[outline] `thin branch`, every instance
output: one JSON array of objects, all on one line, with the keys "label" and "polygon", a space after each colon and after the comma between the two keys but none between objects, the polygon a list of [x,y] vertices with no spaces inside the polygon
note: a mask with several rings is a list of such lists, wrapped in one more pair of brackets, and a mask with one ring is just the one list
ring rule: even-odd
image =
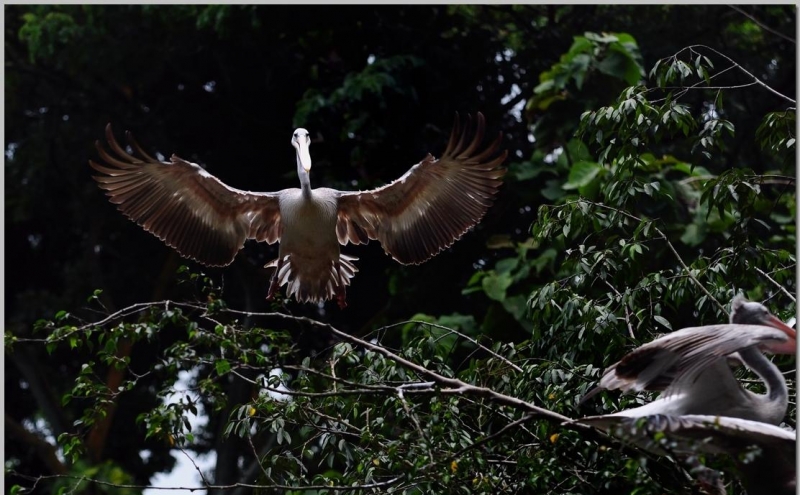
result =
[{"label": "thin branch", "polygon": [[186,457],[191,463],[199,474],[203,484],[208,485],[209,483],[204,474],[195,461],[186,451],[185,449],[178,447],[178,448]]},{"label": "thin branch", "polygon": [[312,409],[311,411],[307,411],[304,409],[300,411],[303,413],[307,413],[306,419],[310,419],[307,415],[315,415],[327,420],[333,423],[341,425],[346,428],[352,429],[356,431],[362,436],[364,432],[363,429],[344,420],[340,418],[336,418],[332,416],[326,414],[322,412],[317,409]]},{"label": "thin branch", "polygon": [[[220,311],[252,317],[256,316],[274,318],[295,323],[304,323],[327,331],[343,340],[366,348],[384,356],[444,387],[438,393],[461,394],[467,394],[486,398],[492,401],[518,409],[552,421],[563,422],[572,420],[565,416],[514,397],[499,393],[488,388],[472,385],[455,378],[446,377],[398,355],[379,345],[368,342],[336,328],[329,324],[320,322],[311,318],[272,312],[259,313],[236,310],[226,308]],[[171,304],[176,307],[192,308],[203,312],[202,317],[210,316],[207,312],[207,308],[198,304],[176,302],[168,300],[150,303],[138,303],[119,311],[96,323],[84,325],[83,329],[102,325],[121,317],[150,307],[163,305],[167,307]],[[376,389],[364,389],[359,393],[375,393]],[[336,395],[331,393],[316,393],[316,396],[325,395]],[[275,389],[274,392],[287,393],[287,391]],[[415,390],[415,392],[426,392],[423,390]],[[245,377],[241,378],[253,382]]]},{"label": "thin branch", "polygon": [[[796,183],[796,179],[791,177],[772,175],[758,175],[754,176],[748,176],[747,178],[759,184],[764,184],[793,185]],[[681,179],[680,184],[686,185],[694,182],[714,179],[718,177],[714,175],[700,175]]]},{"label": "thin branch", "polygon": [[[675,100],[679,99],[691,89],[716,89],[718,90],[730,88],[726,86],[720,87],[706,87],[701,85],[705,83],[705,81],[700,81],[690,86],[668,87],[663,89],[676,89],[681,91],[672,98]],[[737,67],[733,65],[708,76],[710,81]],[[652,103],[659,103],[667,100],[667,96],[663,98],[652,100]],[[651,88],[646,91],[648,92],[661,91],[663,88]],[[676,58],[677,54],[672,56],[667,58]]]},{"label": "thin branch", "polygon": [[757,77],[748,71],[742,66],[726,55],[717,50],[706,45],[692,45],[681,50],[692,50],[696,48],[703,48],[712,52],[728,61],[745,74],[753,79],[758,84],[770,92],[796,106],[796,100],[780,93],[762,81]]},{"label": "thin branch", "polygon": [[665,86],[659,89],[670,90],[687,90],[691,89],[708,90],[717,90],[740,89],[750,87],[758,84],[759,83],[754,81],[749,83],[739,85],[723,86],[702,86],[702,82],[694,84],[690,86]]},{"label": "thin branch", "polygon": [[[248,434],[247,439],[250,446],[255,459],[255,463],[260,469],[262,473],[269,482],[274,484],[275,482],[273,478],[269,474],[264,467],[262,463],[259,458],[260,457],[252,439],[252,435]],[[208,484],[207,483],[204,477],[203,480],[204,484]]]},{"label": "thin branch", "polygon": [[753,16],[742,9],[735,5],[727,5],[732,9],[738,12],[748,18],[752,21],[757,25],[766,31],[771,33],[783,39],[792,43],[796,44],[796,40],[788,36],[783,34],[761,22]]},{"label": "thin branch", "polygon": [[336,390],[328,392],[307,392],[295,391],[288,389],[279,389],[264,385],[239,373],[232,369],[230,373],[247,382],[269,392],[291,396],[308,397],[330,397],[352,395],[372,394],[380,392],[396,393],[396,387],[387,387],[369,386],[369,388]]},{"label": "thin branch", "polygon": [[472,385],[455,378],[446,377],[402,357],[381,346],[360,339],[337,329],[331,325],[319,322],[310,318],[281,315],[294,321],[303,321],[309,324],[325,329],[343,340],[360,345],[391,359],[398,363],[439,384],[449,387],[451,392],[474,395],[487,398],[495,402],[529,412],[543,418],[558,421],[570,421],[567,417],[549,410],[539,407],[517,398],[502,394],[488,388]]},{"label": "thin branch", "polygon": [[758,267],[754,267],[755,270],[771,282],[794,302],[796,302],[796,298],[784,287],[766,273],[759,268]]},{"label": "thin branch", "polygon": [[630,319],[630,312],[628,308],[626,303],[624,302],[623,297],[619,292],[608,280],[603,280],[606,284],[620,299],[621,304],[622,304],[625,311],[625,318],[629,332],[629,336],[633,339],[635,339],[635,335],[633,329]]},{"label": "thin branch", "polygon": [[6,434],[33,449],[36,454],[43,463],[52,472],[58,474],[66,474],[69,470],[61,463],[56,454],[56,447],[52,445],[38,435],[26,429],[12,417],[7,412],[5,415],[4,430]]},{"label": "thin branch", "polygon": [[418,324],[427,325],[432,327],[449,331],[469,341],[480,348],[508,365],[518,372],[523,372],[522,368],[512,362],[506,358],[481,344],[476,340],[456,330],[439,324],[416,320],[410,320],[402,322],[396,323],[382,327],[379,331],[388,329],[413,323],[414,324]]},{"label": "thin branch", "polygon": [[237,483],[226,485],[205,484],[201,486],[168,486],[123,484],[74,475],[48,475],[36,476],[26,475],[10,469],[7,474],[29,481],[36,482],[53,479],[62,479],[73,480],[119,489],[148,490],[186,490],[190,491],[213,490],[226,490],[238,488],[244,488],[264,490],[322,490],[343,492],[370,489],[385,488],[399,481],[404,476],[399,476],[383,481],[365,484],[344,486],[338,485],[312,485],[298,486],[279,484],[264,485],[244,483]]},{"label": "thin branch", "polygon": [[426,437],[422,429],[416,414],[412,411],[405,398],[402,386],[397,388],[397,395],[406,413],[411,419],[420,437],[420,439],[424,441],[428,454],[429,458],[432,462],[434,458],[433,453],[430,448],[430,443]]},{"label": "thin branch", "polygon": [[536,417],[531,414],[525,414],[523,417],[506,425],[494,433],[485,437],[474,443],[463,448],[451,456],[449,460],[458,458],[468,451],[479,447],[503,435],[508,431],[527,422]]}]

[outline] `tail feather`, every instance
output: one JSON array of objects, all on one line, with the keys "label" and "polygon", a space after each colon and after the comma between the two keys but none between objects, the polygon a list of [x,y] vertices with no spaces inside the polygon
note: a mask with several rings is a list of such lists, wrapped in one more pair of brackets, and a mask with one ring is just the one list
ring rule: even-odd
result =
[{"label": "tail feather", "polygon": [[285,255],[280,264],[278,259],[269,262],[265,267],[280,267],[276,274],[278,286],[287,285],[286,292],[287,297],[293,297],[299,302],[318,303],[335,298],[339,299],[341,306],[344,299],[346,286],[350,286],[350,280],[358,270],[353,262],[359,258],[340,254],[338,264],[333,260],[312,260],[294,256],[292,252]]}]

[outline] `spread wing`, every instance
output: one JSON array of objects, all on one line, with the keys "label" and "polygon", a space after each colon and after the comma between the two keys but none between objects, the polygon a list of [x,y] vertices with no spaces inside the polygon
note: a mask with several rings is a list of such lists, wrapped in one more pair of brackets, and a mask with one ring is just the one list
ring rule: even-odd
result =
[{"label": "spread wing", "polygon": [[468,141],[469,123],[461,133],[458,115],[446,149],[439,160],[429,155],[397,180],[383,187],[368,191],[338,193],[338,208],[337,235],[341,244],[351,243],[358,244],[377,239],[387,253],[400,263],[407,264],[422,263],[451,245],[480,220],[493,202],[507,169],[500,167],[509,152],[497,153],[502,135],[486,148],[480,149],[484,134],[485,122],[483,115],[478,113],[473,139]]},{"label": "spread wing", "polygon": [[599,384],[600,389],[619,389],[624,391],[663,390],[668,394],[673,393],[687,384],[693,383],[702,372],[714,363],[740,350],[753,346],[788,341],[788,336],[783,332],[771,327],[756,325],[727,324],[685,328],[659,338],[632,351],[606,370]]},{"label": "spread wing", "polygon": [[129,218],[176,250],[182,255],[208,265],[223,266],[231,263],[246,239],[254,239],[274,244],[281,236],[278,193],[263,193],[243,191],[229,187],[197,165],[173,155],[169,162],[158,161],[142,150],[130,133],[126,133],[130,146],[139,157],[130,154],[118,144],[108,124],[105,131],[110,153],[97,142],[96,146],[103,165],[89,160],[91,167],[101,174],[94,177],[101,189],[105,190],[110,202]]}]

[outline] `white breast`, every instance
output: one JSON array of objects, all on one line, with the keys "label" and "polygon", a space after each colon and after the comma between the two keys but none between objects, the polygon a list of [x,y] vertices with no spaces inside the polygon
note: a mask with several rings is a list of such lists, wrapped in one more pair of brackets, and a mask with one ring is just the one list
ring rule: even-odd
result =
[{"label": "white breast", "polygon": [[279,201],[283,231],[281,242],[281,252],[302,251],[310,255],[312,251],[323,257],[334,255],[338,257],[339,247],[336,236],[337,206],[336,198],[319,190],[315,190],[309,198],[303,196],[299,189],[282,194]]}]

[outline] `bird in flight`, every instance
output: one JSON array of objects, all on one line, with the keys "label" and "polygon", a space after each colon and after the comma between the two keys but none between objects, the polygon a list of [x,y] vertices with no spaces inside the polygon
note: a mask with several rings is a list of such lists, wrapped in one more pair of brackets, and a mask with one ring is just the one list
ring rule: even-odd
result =
[{"label": "bird in flight", "polygon": [[438,160],[429,154],[398,179],[382,187],[365,191],[341,191],[329,188],[311,188],[310,136],[307,130],[298,127],[290,140],[296,151],[296,164],[301,187],[271,192],[251,192],[230,187],[196,164],[172,154],[169,162],[157,160],[143,150],[130,133],[126,132],[130,153],[116,141],[109,123],[104,130],[109,152],[97,141],[96,146],[101,163],[90,160],[89,165],[98,173],[94,178],[113,204],[130,219],[177,251],[181,255],[212,267],[229,265],[248,239],[271,243],[280,242],[278,257],[265,266],[275,268],[266,297],[271,300],[280,286],[287,285],[286,294],[298,301],[317,303],[335,298],[342,309],[346,306],[346,288],[357,270],[353,262],[358,259],[340,252],[340,244],[366,244],[369,240],[378,240],[386,253],[402,264],[420,264],[450,246],[479,221],[493,203],[506,171],[502,165],[509,151],[499,152],[502,134],[486,147],[482,146],[486,119],[478,112],[473,130],[469,116],[463,130],[457,115],[446,149]]}]

